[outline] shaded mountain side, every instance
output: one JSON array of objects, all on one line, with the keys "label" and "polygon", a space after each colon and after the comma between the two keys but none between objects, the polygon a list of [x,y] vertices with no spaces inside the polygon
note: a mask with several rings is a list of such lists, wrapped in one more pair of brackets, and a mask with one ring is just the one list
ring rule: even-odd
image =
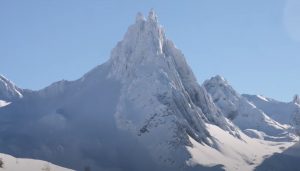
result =
[{"label": "shaded mountain side", "polygon": [[282,153],[277,153],[268,158],[260,165],[254,170],[257,171],[298,171],[300,168],[299,169],[300,155],[300,143],[298,143],[288,149]]}]

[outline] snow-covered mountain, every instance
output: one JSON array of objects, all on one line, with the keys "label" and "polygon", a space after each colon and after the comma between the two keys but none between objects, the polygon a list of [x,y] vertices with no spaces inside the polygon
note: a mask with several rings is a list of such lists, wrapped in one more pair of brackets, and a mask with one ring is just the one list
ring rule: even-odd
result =
[{"label": "snow-covered mountain", "polygon": [[[207,82],[203,86],[198,84],[192,71],[186,62],[184,56],[171,40],[167,39],[154,11],[151,11],[146,19],[140,12],[134,24],[130,26],[124,37],[111,52],[110,59],[105,63],[96,67],[79,79],[74,81],[59,81],[39,91],[21,90],[5,79],[5,88],[1,88],[0,91],[11,96],[0,96],[4,105],[0,109],[0,152],[20,157],[27,157],[45,160],[71,169],[82,170],[87,167],[97,171],[118,170],[127,171],[152,170],[252,170],[263,161],[265,157],[277,152],[281,152],[295,143],[291,137],[286,134],[287,126],[267,116],[265,112],[255,108],[253,104],[237,93],[220,77]],[[249,137],[250,133],[257,135],[255,139]]]},{"label": "snow-covered mountain", "polygon": [[204,86],[211,95],[214,101],[222,111],[225,115],[229,119],[249,136],[262,139],[274,141],[281,141],[292,140],[296,138],[296,136],[290,133],[288,125],[281,124],[278,120],[278,122],[271,118],[262,110],[250,102],[244,97],[237,93],[229,84],[225,79],[220,76],[216,76],[204,82]]},{"label": "snow-covered mountain", "polygon": [[[191,146],[190,136],[197,142],[215,146],[216,144],[206,128],[206,123],[214,124],[238,137],[238,133],[232,123],[228,121],[214,104],[204,88],[199,85],[181,53],[170,40],[166,39],[163,29],[158,23],[156,14],[151,10],[147,19],[138,14],[135,24],[130,26],[124,38],[112,51],[110,60],[104,64],[97,67],[78,80],[70,82],[66,81],[57,82],[42,90],[35,92],[28,92],[19,100],[1,109],[1,135],[4,140],[0,142],[0,151],[18,156],[25,156],[36,157],[72,168],[80,169],[87,165],[98,169],[102,167],[112,168],[117,167],[129,170],[133,165],[139,170],[144,170],[146,165],[152,166],[148,168],[153,171],[153,167],[166,168],[184,168],[190,155],[185,146]],[[133,155],[130,160],[125,163],[120,162],[129,152]],[[25,138],[31,145],[21,143]],[[111,154],[115,148],[115,155]],[[141,155],[146,157],[141,159]]]}]

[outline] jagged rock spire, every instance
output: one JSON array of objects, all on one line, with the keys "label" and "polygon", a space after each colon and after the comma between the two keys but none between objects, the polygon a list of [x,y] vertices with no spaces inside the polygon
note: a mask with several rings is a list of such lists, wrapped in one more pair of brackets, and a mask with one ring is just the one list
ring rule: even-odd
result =
[{"label": "jagged rock spire", "polygon": [[136,22],[129,27],[124,37],[113,50],[111,54],[110,62],[112,63],[113,67],[111,74],[115,76],[125,78],[133,74],[135,69],[142,64],[150,62],[157,59],[155,58],[164,56],[163,52],[163,48],[166,44],[166,39],[163,28],[158,24],[157,17],[156,13],[152,10],[151,10],[146,20],[142,13],[137,13],[136,18]]},{"label": "jagged rock spire", "polygon": [[158,22],[158,20],[157,17],[158,19],[156,12],[155,13],[154,9],[151,9],[148,16],[148,20],[151,21]]},{"label": "jagged rock spire", "polygon": [[300,105],[300,98],[298,94],[296,94],[293,99],[293,103]]},{"label": "jagged rock spire", "polygon": [[136,22],[145,21],[146,20],[144,16],[141,12],[138,12],[136,16]]},{"label": "jagged rock spire", "polygon": [[[221,128],[230,132],[236,136],[235,127],[231,125],[213,102],[210,96],[203,87],[199,85],[192,71],[186,62],[183,54],[175,46],[172,41],[167,39],[163,29],[158,22],[156,13],[151,9],[146,21],[140,13],[136,17],[137,22],[130,26],[124,37],[112,51],[109,63],[111,66],[109,70],[109,77],[119,80],[130,90],[124,97],[128,98],[139,93],[138,97],[132,97],[132,99],[141,99],[139,101],[146,101],[154,95],[158,97],[159,103],[171,104],[168,108],[174,111],[172,115],[176,115],[184,121],[184,126],[191,136],[198,141],[207,141],[203,137],[207,137],[208,133],[205,129],[205,122],[213,123]],[[127,121],[123,122],[121,118],[122,122],[118,122],[120,127],[123,127]],[[162,112],[153,112],[157,114]],[[124,103],[124,108],[127,106]],[[145,110],[143,108],[139,110]]]},{"label": "jagged rock spire", "polygon": [[217,84],[228,84],[227,80],[221,76],[219,75],[217,75],[211,78],[212,79],[205,81],[208,83],[209,82]]}]

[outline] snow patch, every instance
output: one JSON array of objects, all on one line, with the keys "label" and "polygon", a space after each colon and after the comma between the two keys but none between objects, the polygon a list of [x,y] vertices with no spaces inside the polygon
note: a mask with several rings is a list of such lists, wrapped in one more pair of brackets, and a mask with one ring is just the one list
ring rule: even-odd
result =
[{"label": "snow patch", "polygon": [[0,159],[1,159],[3,163],[2,168],[0,168],[0,171],[73,171],[73,170],[61,167],[45,161],[40,160],[28,159],[20,158],[16,158],[12,156],[0,153]]},{"label": "snow patch", "polygon": [[3,107],[8,105],[12,102],[7,102],[2,100],[0,100],[0,107]]},{"label": "snow patch", "polygon": [[264,101],[269,102],[269,100],[265,97],[261,95],[257,95],[258,98]]}]

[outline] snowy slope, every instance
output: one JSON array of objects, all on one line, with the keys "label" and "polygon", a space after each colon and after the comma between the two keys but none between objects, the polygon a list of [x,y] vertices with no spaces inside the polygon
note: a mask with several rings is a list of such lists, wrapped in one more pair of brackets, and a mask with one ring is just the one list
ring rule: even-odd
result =
[{"label": "snowy slope", "polygon": [[246,98],[258,108],[262,110],[265,113],[273,119],[282,124],[284,124],[287,126],[292,126],[294,127],[294,131],[298,134],[300,133],[300,110],[299,99],[297,95],[294,97],[293,101],[289,102],[282,102],[269,98],[259,95],[242,95]]},{"label": "snowy slope", "polygon": [[214,101],[227,117],[232,120],[234,124],[235,124],[249,136],[257,138],[261,138],[266,140],[279,141],[283,141],[292,140],[297,137],[289,133],[288,126],[279,123],[268,116],[261,110],[251,103],[245,98],[243,97],[234,90],[225,79],[220,76],[216,76],[204,82],[204,85],[208,92],[211,94]]},{"label": "snowy slope", "polygon": [[223,165],[224,170],[233,171],[250,171],[255,169],[259,165],[267,158],[271,156],[275,153],[280,153],[284,150],[294,145],[296,142],[275,142],[256,139],[250,138],[246,135],[241,132],[240,133],[242,141],[233,137],[229,133],[225,132],[217,126],[208,124],[207,127],[211,135],[215,138],[218,143],[217,149],[211,148],[206,145],[200,144],[192,139],[191,140],[193,147],[187,147],[191,153],[192,157],[187,163],[192,166],[196,164],[200,164],[206,166],[210,166]]},{"label": "snowy slope", "polygon": [[295,171],[299,170],[300,152],[300,144],[298,141],[298,143],[289,148],[282,153],[277,153],[275,154],[263,161],[264,162],[257,167],[256,167],[255,171],[264,171],[268,170],[275,171]]},{"label": "snowy slope", "polygon": [[3,163],[2,167],[0,167],[0,171],[72,171],[72,170],[57,166],[51,163],[39,160],[27,159],[16,158],[9,155],[3,154],[0,153],[0,158]]}]

